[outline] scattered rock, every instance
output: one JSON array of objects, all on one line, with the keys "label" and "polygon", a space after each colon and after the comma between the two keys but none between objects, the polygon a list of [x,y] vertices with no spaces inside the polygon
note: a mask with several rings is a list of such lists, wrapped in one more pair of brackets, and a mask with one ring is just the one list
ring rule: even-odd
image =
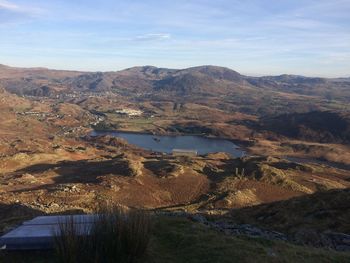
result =
[{"label": "scattered rock", "polygon": [[299,244],[304,245],[308,245],[316,247],[324,247],[335,250],[340,251],[350,251],[350,235],[346,234],[327,231],[320,233],[310,230],[301,230],[296,232],[294,236],[294,241]]},{"label": "scattered rock", "polygon": [[59,191],[71,193],[79,193],[81,191],[80,188],[79,188],[75,185],[59,185],[55,187],[51,190],[55,191]]},{"label": "scattered rock", "polygon": [[59,204],[52,202],[49,204],[48,203],[48,207],[51,208],[58,208],[61,206]]}]

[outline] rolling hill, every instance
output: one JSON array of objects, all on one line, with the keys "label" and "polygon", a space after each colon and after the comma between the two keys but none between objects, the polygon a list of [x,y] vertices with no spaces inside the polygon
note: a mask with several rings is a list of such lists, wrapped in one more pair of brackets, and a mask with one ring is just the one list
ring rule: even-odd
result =
[{"label": "rolling hill", "polygon": [[249,93],[252,89],[258,92],[272,91],[317,97],[321,99],[347,101],[350,97],[350,82],[347,78],[339,79],[316,78],[290,75],[256,77],[244,76],[233,70],[227,68],[214,66],[202,66],[179,70],[160,68],[149,66],[129,68],[125,70],[112,72],[84,72],[51,70],[43,68],[14,68],[2,65],[0,69],[0,84],[9,91],[20,95],[49,96],[62,92],[72,91],[87,92],[98,92],[111,91],[124,94],[129,92],[152,93],[156,95],[161,92],[183,95],[208,95],[213,96],[233,94],[246,88]]},{"label": "rolling hill", "polygon": [[285,114],[270,118],[262,119],[262,123],[263,128],[288,137],[297,139],[327,143],[331,142],[344,143],[350,143],[350,118],[348,114],[343,114],[335,112],[319,111],[311,111],[313,112]]}]

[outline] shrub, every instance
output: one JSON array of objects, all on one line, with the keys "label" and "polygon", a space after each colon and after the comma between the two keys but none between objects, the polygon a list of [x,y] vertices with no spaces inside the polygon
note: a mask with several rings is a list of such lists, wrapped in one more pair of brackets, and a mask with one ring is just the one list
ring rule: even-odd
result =
[{"label": "shrub", "polygon": [[86,224],[77,224],[72,218],[60,224],[58,233],[56,233],[55,238],[56,255],[59,262],[72,263],[78,262],[97,263],[121,262],[130,263],[137,262],[145,257],[147,250],[150,237],[151,223],[148,213],[142,210],[130,210],[119,207],[121,206],[108,205],[98,209],[95,220],[89,229],[82,227]]},{"label": "shrub", "polygon": [[92,261],[85,261],[89,258],[85,252],[85,251],[89,251],[90,242],[90,238],[84,234],[88,233],[88,229],[82,229],[88,226],[75,222],[72,216],[65,221],[59,223],[59,228],[57,232],[54,237],[56,251],[58,262],[75,263],[80,261],[83,262],[94,262]]}]

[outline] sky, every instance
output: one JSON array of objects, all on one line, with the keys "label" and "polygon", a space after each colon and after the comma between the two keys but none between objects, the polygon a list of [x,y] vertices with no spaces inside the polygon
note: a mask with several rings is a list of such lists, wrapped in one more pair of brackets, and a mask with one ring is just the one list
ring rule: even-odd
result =
[{"label": "sky", "polygon": [[55,69],[85,70],[92,71],[114,71],[134,66],[151,65],[170,68],[184,68],[201,65],[217,65],[231,68],[243,74],[259,76],[264,75],[292,74],[329,77],[350,77],[350,0],[202,0],[101,0],[97,1],[85,0],[0,0],[0,64],[24,67],[47,67]]}]

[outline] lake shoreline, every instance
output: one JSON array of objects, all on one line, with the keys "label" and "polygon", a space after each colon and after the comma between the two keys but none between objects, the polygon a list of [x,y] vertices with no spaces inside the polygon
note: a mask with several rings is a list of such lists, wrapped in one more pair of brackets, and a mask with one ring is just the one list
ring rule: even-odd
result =
[{"label": "lake shoreline", "polygon": [[[226,140],[238,145],[239,145],[243,148],[253,145],[253,141],[245,140],[235,139],[228,137],[217,136],[198,133],[185,133],[177,132],[179,133],[169,132],[161,133],[157,133],[146,131],[140,131],[120,130],[116,129],[110,130],[99,130],[91,129],[90,128],[89,133],[90,134],[93,132],[100,133],[98,132],[105,133],[123,133],[136,134],[143,135],[164,136],[174,137],[179,136],[191,136],[200,137],[208,139],[211,139]],[[243,150],[247,151],[247,148]]]},{"label": "lake shoreline", "polygon": [[[96,130],[92,129],[89,133],[91,136],[99,136],[101,135],[91,135],[92,133],[103,133],[107,134],[116,133],[126,134],[145,135],[152,136],[154,140],[158,137],[174,137],[189,136],[202,138],[210,140],[219,140],[228,141],[232,143],[236,146],[235,150],[240,151],[243,153],[241,156],[233,156],[230,152],[229,154],[233,157],[238,158],[244,156],[248,156],[252,155],[247,147],[253,142],[249,141],[244,141],[240,140],[214,136],[214,135],[197,134],[177,133],[167,133],[159,134],[145,131],[143,132],[134,131],[112,130]],[[348,165],[339,163],[332,162],[325,160],[320,160],[306,157],[286,156],[281,155],[280,158],[282,158],[292,162],[303,163],[307,163],[319,165],[326,165],[334,168],[346,170],[350,170],[350,168]],[[144,150],[150,150],[149,148]]]},{"label": "lake shoreline", "polygon": [[[209,151],[205,153],[200,153],[201,151],[203,152],[203,148],[197,146],[192,149],[198,149],[199,155],[210,153],[219,152],[225,152],[229,154],[233,157],[239,157],[246,156],[248,151],[245,147],[249,145],[246,141],[237,140],[224,138],[223,137],[209,136],[202,134],[185,134],[181,133],[173,134],[175,133],[165,134],[157,134],[150,132],[123,131],[121,130],[96,130],[92,129],[88,134],[93,137],[107,135],[123,138],[127,140],[128,142],[146,150],[156,151],[168,153],[172,151],[170,149],[180,148],[181,150],[182,147],[173,146],[164,151],[155,150],[154,148],[142,146],[136,142],[130,142],[128,139],[123,137],[125,135],[148,136],[152,138],[151,144],[155,142],[159,143],[161,138],[164,137],[173,139],[177,139],[181,138],[185,139],[191,137],[191,139],[203,140],[202,142],[198,142],[200,146],[200,143],[204,144],[206,140],[210,142],[215,144],[215,141],[223,147],[228,149],[224,150],[217,150]],[[225,141],[232,144],[232,148],[230,148],[230,145],[224,145]],[[186,149],[188,145],[187,144],[182,148]],[[118,137],[118,133],[119,134],[123,135]],[[188,142],[192,144],[192,141]],[[217,145],[214,146],[217,147]],[[229,151],[226,150],[229,149]]]}]

